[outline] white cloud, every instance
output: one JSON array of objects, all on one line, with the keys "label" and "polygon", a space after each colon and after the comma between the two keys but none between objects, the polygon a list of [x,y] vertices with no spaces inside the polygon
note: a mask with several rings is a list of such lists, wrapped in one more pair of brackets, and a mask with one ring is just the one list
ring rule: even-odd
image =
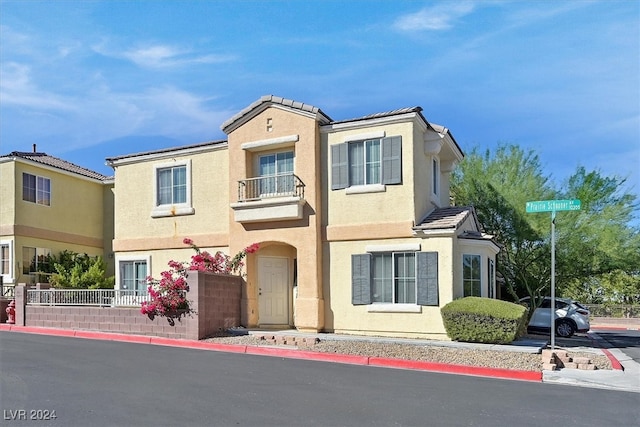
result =
[{"label": "white cloud", "polygon": [[0,96],[3,106],[11,105],[31,108],[38,111],[47,110],[73,110],[72,105],[62,96],[42,90],[32,83],[31,78],[31,71],[30,67],[16,62],[8,62],[0,66]]},{"label": "white cloud", "polygon": [[134,48],[121,52],[107,47],[105,41],[103,43],[93,46],[93,50],[98,53],[105,56],[126,59],[143,68],[160,68],[175,67],[192,64],[205,64],[229,62],[235,60],[235,57],[231,55],[223,55],[207,54],[201,55],[195,54],[189,49],[183,49],[179,47],[159,44]]},{"label": "white cloud", "polygon": [[453,26],[454,21],[470,13],[474,10],[475,6],[473,2],[464,2],[460,3],[444,2],[431,7],[427,7],[415,13],[405,15],[398,18],[393,25],[397,30],[404,31],[447,30]]}]

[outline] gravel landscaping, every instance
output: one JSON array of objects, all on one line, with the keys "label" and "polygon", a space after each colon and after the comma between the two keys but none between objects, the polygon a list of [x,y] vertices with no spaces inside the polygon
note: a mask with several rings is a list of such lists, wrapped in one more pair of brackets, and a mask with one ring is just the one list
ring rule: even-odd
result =
[{"label": "gravel landscaping", "polygon": [[[444,347],[428,344],[423,344],[416,340],[416,344],[380,342],[357,339],[350,340],[343,337],[338,340],[325,339],[297,338],[295,343],[290,342],[286,344],[263,336],[251,334],[247,335],[231,336],[227,335],[207,338],[203,341],[226,344],[265,346],[272,346],[276,345],[287,348],[297,348],[301,350],[350,355],[393,358],[409,360],[424,361],[474,366],[529,371],[542,371],[542,355],[512,351],[505,351]],[[570,357],[589,357],[597,369],[612,369],[609,359],[601,353],[573,351],[568,349]]]}]

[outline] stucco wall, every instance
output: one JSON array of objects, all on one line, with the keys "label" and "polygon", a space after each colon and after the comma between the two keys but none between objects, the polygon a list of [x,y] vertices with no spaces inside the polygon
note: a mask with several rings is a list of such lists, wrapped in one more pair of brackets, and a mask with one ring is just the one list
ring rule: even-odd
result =
[{"label": "stucco wall", "polygon": [[[13,255],[11,265],[13,269],[12,277],[4,283],[32,282],[36,278],[22,274],[22,247],[48,248],[55,255],[64,250],[107,258],[103,248],[104,242],[104,223],[105,215],[103,194],[105,185],[98,181],[31,165],[16,161],[0,163],[0,171],[2,183],[1,194],[3,202],[0,207],[0,240],[10,241]],[[50,207],[22,200],[22,172],[50,179],[51,201]]]},{"label": "stucco wall", "polygon": [[13,234],[12,227],[15,221],[15,205],[14,201],[16,196],[17,186],[15,179],[15,162],[0,162],[0,197],[2,202],[0,204],[0,236],[10,235]]},{"label": "stucco wall", "polygon": [[[296,326],[303,330],[321,330],[324,324],[324,313],[321,284],[321,270],[322,262],[321,243],[322,237],[320,203],[321,197],[319,131],[315,117],[286,108],[269,107],[259,112],[228,135],[229,153],[229,163],[235,166],[229,170],[229,203],[237,202],[237,181],[258,175],[254,169],[256,156],[269,152],[273,152],[274,146],[256,150],[244,150],[241,144],[297,136],[297,140],[276,148],[279,151],[294,150],[294,172],[305,185],[303,218],[298,220],[270,221],[243,224],[235,221],[232,214],[230,221],[230,252],[235,253],[254,242],[261,243],[266,242],[279,243],[296,248],[298,263],[298,293],[295,305],[297,320]],[[247,271],[248,288],[252,293],[257,280],[255,267],[248,264]],[[249,298],[248,305],[249,326],[254,326],[252,322],[257,316],[257,301]]]},{"label": "stucco wall", "polygon": [[[180,248],[184,237],[198,238],[200,244],[208,246],[226,246],[228,242],[228,229],[229,217],[228,154],[226,148],[222,147],[203,152],[166,157],[120,165],[115,168],[116,183],[115,190],[115,233],[114,250],[118,252],[145,249],[157,249]],[[191,196],[194,214],[152,218],[155,203],[154,179],[156,179],[156,166],[161,165],[181,164],[190,161]]]},{"label": "stucco wall", "polygon": [[[494,260],[494,269],[496,252],[486,241],[480,241],[472,239],[456,239],[455,263],[454,274],[455,279],[453,293],[454,298],[461,298],[464,296],[463,281],[463,255],[480,255],[481,259],[480,263],[481,275],[481,297],[489,297],[489,286],[495,286],[495,269],[494,272],[494,284],[489,284],[488,266],[489,260]],[[497,289],[494,288],[494,298],[497,294]]]},{"label": "stucco wall", "polygon": [[[367,224],[402,223],[412,224],[414,220],[414,181],[413,122],[368,127],[364,129],[359,129],[322,133],[323,186],[326,190],[326,205],[322,207],[327,211],[325,221],[329,229],[347,225],[365,226]],[[402,136],[402,185],[387,185],[385,192],[358,194],[347,194],[346,190],[331,190],[331,146],[347,141],[351,137],[365,133],[378,132],[385,132],[386,137]]]},{"label": "stucco wall", "polygon": [[[79,240],[83,238],[94,239],[95,246],[102,248],[103,226],[103,184],[100,182],[36,167],[16,162],[15,181],[16,208],[15,225],[31,229],[37,229],[40,233],[39,237],[46,237],[47,232],[55,232],[58,237],[62,233],[66,233],[70,237],[77,236],[78,241],[70,243],[87,244],[91,242]],[[51,189],[51,205],[47,206],[22,201],[22,172],[50,179]]]},{"label": "stucco wall", "polygon": [[[325,293],[329,295],[325,318],[327,323],[326,329],[341,333],[363,334],[386,336],[417,337],[447,339],[440,313],[440,307],[452,300],[452,281],[453,260],[451,256],[452,246],[451,240],[446,238],[432,238],[430,239],[397,239],[355,242],[333,242],[325,244],[326,258],[331,259],[331,266],[325,267],[325,273],[329,279],[325,284]],[[428,252],[433,251],[438,252],[439,307],[421,306],[420,313],[406,313],[396,312],[390,313],[368,312],[368,305],[352,305],[351,276],[351,255],[365,253],[365,245],[374,245],[407,244],[408,243],[421,243],[421,251]]]}]

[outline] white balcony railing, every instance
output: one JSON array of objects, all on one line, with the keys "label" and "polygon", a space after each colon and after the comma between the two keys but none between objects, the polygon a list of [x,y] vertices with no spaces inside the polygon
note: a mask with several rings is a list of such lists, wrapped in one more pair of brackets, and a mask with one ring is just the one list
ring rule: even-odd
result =
[{"label": "white balcony railing", "polygon": [[251,178],[239,181],[238,186],[238,202],[254,201],[277,197],[288,197],[293,196],[304,200],[304,183],[293,173],[282,174],[262,177]]},{"label": "white balcony railing", "polygon": [[27,289],[27,304],[32,305],[65,306],[84,306],[115,307],[139,306],[142,302],[151,300],[146,290],[93,289],[43,289],[39,290]]}]

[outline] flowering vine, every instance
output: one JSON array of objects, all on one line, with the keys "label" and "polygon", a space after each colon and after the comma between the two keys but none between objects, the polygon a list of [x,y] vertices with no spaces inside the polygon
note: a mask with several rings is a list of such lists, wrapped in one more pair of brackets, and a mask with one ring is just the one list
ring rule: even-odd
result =
[{"label": "flowering vine", "polygon": [[191,263],[181,262],[171,260],[168,264],[169,270],[162,272],[159,280],[150,276],[146,278],[148,285],[148,291],[151,299],[142,303],[141,312],[152,319],[156,316],[165,316],[171,325],[174,325],[175,319],[194,312],[187,297],[189,289],[186,279],[189,271],[200,271],[218,274],[242,274],[243,260],[250,253],[254,253],[259,249],[259,245],[255,243],[245,248],[232,257],[219,251],[212,255],[208,251],[203,251],[189,238],[184,238],[183,243],[191,247],[196,252],[191,258]]}]

